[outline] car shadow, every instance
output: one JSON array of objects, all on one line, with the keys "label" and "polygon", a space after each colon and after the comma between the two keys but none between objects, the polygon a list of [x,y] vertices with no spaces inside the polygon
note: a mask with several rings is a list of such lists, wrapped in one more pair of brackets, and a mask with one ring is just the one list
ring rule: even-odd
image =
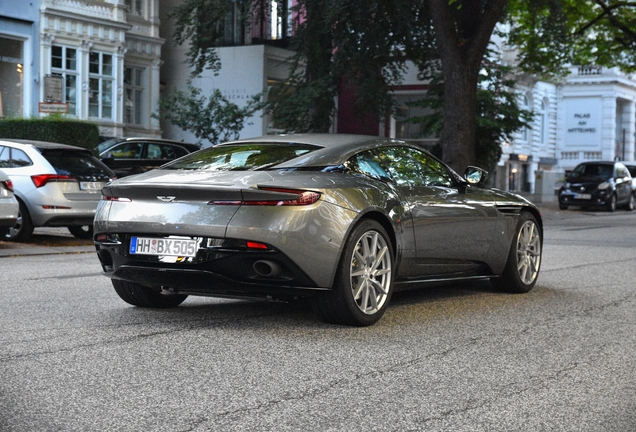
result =
[{"label": "car shadow", "polygon": [[[228,325],[246,328],[269,328],[273,327],[306,328],[322,328],[326,327],[341,328],[345,327],[324,322],[313,309],[311,299],[303,299],[291,302],[275,302],[191,296],[177,308],[167,309],[149,309],[124,306],[118,309],[120,322],[125,321],[169,324],[186,325],[198,328],[211,328]],[[477,303],[471,299],[487,297],[510,296],[495,289],[488,280],[485,281],[472,281],[420,287],[411,290],[395,292],[386,314],[374,327],[388,324],[387,315],[404,323],[419,321],[417,312],[427,308],[431,310],[421,315],[430,317],[430,311],[436,310],[441,314],[445,313],[439,305],[453,303],[466,303],[470,297],[470,304]]]}]

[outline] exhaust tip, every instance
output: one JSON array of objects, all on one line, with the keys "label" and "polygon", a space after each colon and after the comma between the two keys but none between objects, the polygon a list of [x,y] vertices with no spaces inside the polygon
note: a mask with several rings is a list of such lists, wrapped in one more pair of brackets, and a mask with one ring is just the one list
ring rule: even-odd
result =
[{"label": "exhaust tip", "polygon": [[270,277],[272,278],[277,277],[281,274],[281,270],[280,266],[276,263],[272,261],[266,260],[258,260],[253,265],[253,269],[259,276],[266,277]]}]

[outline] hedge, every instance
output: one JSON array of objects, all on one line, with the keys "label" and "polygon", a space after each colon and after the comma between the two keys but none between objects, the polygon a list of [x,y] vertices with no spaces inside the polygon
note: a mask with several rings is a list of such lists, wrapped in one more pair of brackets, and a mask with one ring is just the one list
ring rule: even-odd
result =
[{"label": "hedge", "polygon": [[0,138],[26,139],[31,140],[54,142],[78,146],[94,151],[99,143],[99,130],[96,124],[75,120],[71,120],[54,116],[50,116],[42,119],[30,119],[12,118],[0,120]]}]

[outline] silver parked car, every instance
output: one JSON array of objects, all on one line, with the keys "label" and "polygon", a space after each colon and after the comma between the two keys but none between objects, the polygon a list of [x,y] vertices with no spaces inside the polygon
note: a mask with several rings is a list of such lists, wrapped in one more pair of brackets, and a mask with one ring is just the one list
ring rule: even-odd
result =
[{"label": "silver parked car", "polygon": [[225,143],[186,156],[154,171],[120,179],[106,186],[95,217],[95,246],[105,274],[110,277],[118,296],[132,305],[147,307],[175,307],[189,295],[283,299],[310,297],[321,317],[331,322],[352,325],[371,325],[383,315],[394,291],[424,283],[489,277],[497,287],[509,292],[528,292],[535,285],[540,270],[543,231],[540,213],[532,203],[517,195],[482,187],[487,172],[470,166],[462,177],[426,151],[401,141],[368,136],[308,135],[271,136]]},{"label": "silver parked car", "polygon": [[19,205],[14,195],[12,182],[6,174],[2,171],[0,171],[0,239],[8,233],[10,228],[14,226],[17,220],[19,211]]},{"label": "silver parked car", "polygon": [[18,219],[5,238],[14,241],[28,241],[35,227],[48,226],[66,227],[77,238],[92,238],[92,221],[101,195],[100,191],[109,181],[115,178],[114,173],[94,156],[89,150],[78,147],[55,143],[8,139],[0,139],[0,167],[12,180],[15,194],[19,203],[19,214]]}]

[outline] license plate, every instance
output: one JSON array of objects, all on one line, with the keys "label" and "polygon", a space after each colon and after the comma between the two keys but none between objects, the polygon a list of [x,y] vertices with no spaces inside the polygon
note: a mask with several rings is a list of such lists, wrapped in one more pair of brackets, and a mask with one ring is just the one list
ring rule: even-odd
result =
[{"label": "license plate", "polygon": [[132,237],[130,245],[130,254],[141,255],[166,256],[191,257],[196,256],[198,240],[188,239],[162,238]]},{"label": "license plate", "polygon": [[575,194],[574,198],[577,199],[584,199],[588,200],[591,199],[591,194]]},{"label": "license plate", "polygon": [[94,191],[99,191],[105,186],[105,182],[80,182],[80,188],[81,190]]}]

